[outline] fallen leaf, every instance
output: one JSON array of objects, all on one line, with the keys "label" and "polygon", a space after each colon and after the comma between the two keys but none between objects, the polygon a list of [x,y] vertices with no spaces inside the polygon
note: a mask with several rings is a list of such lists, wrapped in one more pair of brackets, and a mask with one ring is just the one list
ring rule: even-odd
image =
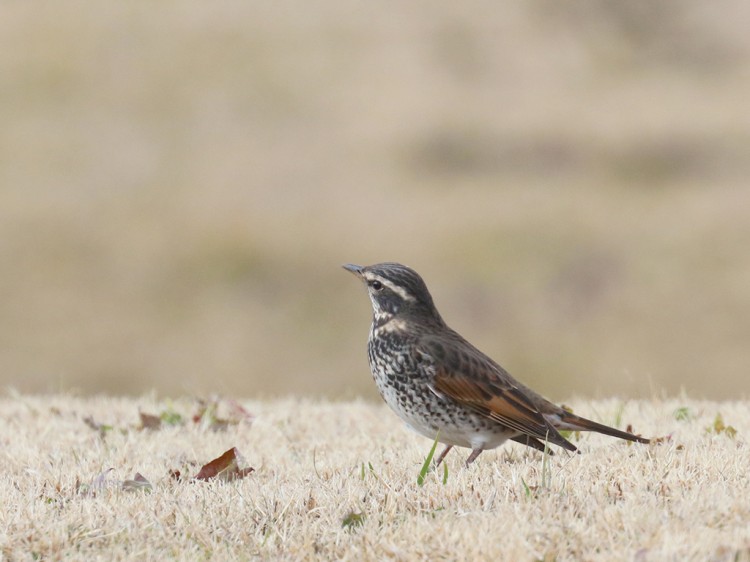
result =
[{"label": "fallen leaf", "polygon": [[246,465],[245,460],[236,448],[232,448],[224,453],[219,457],[204,465],[194,479],[199,480],[208,480],[216,478],[222,480],[228,481],[243,478],[255,470],[251,467],[241,468],[240,465]]},{"label": "fallen leaf", "polygon": [[113,426],[101,423],[95,421],[92,416],[87,416],[83,418],[83,422],[92,429],[99,432],[103,438],[106,434],[106,433],[112,430]]},{"label": "fallen leaf", "polygon": [[145,430],[156,430],[161,428],[162,422],[161,417],[139,411],[140,420],[141,424],[140,429]]},{"label": "fallen leaf", "polygon": [[[226,405],[222,408],[222,402],[218,397],[213,397],[207,400],[201,399],[198,400],[198,409],[192,417],[192,421],[214,431],[221,431],[225,430],[232,425],[237,425],[242,422],[252,423],[255,417],[236,401],[229,399],[224,402]],[[228,417],[220,417],[220,410],[226,410],[228,407],[229,413]]]},{"label": "fallen leaf", "polygon": [[224,431],[230,426],[230,421],[225,419],[219,418],[213,418],[208,426],[212,431]]},{"label": "fallen leaf", "polygon": [[657,445],[665,443],[668,443],[672,441],[672,436],[670,433],[669,435],[663,436],[662,437],[650,438],[650,443],[653,444]]},{"label": "fallen leaf", "polygon": [[107,478],[110,472],[114,471],[114,467],[111,467],[97,475],[92,481],[91,487],[93,488],[100,489],[106,487],[110,481]]},{"label": "fallen leaf", "polygon": [[217,399],[213,398],[209,400],[200,399],[198,402],[199,409],[193,416],[193,422],[204,426],[214,431],[225,430],[229,424],[227,420],[219,419],[218,414],[219,405]]},{"label": "fallen leaf", "polygon": [[177,469],[170,469],[168,475],[169,473],[170,478],[174,479],[179,481],[182,478],[181,471]]},{"label": "fallen leaf", "polygon": [[312,511],[316,506],[317,504],[315,499],[312,495],[312,493],[310,493],[306,502],[305,506],[308,512]]},{"label": "fallen leaf", "polygon": [[95,476],[89,484],[80,484],[77,479],[77,488],[79,492],[84,495],[93,496],[106,489],[115,487],[117,485],[116,481],[109,479],[108,476],[115,468],[109,468]]},{"label": "fallen leaf", "polygon": [[192,421],[195,423],[200,423],[213,414],[216,408],[214,400],[197,399],[198,410],[196,412],[192,417]]},{"label": "fallen leaf", "polygon": [[239,421],[244,421],[251,424],[255,420],[255,416],[246,409],[237,401],[233,399],[228,399],[227,402],[230,408],[230,419],[235,419]]},{"label": "fallen leaf", "polygon": [[144,477],[140,473],[136,473],[132,480],[126,480],[121,483],[121,488],[126,491],[142,491],[151,492],[153,488],[151,483]]}]

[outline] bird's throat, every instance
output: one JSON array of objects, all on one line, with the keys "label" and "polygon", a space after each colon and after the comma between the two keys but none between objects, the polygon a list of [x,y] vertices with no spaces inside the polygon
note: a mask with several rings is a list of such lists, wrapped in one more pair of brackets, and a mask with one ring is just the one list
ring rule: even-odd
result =
[{"label": "bird's throat", "polygon": [[404,330],[406,329],[406,322],[395,315],[387,313],[373,314],[372,329],[373,334],[387,333]]}]

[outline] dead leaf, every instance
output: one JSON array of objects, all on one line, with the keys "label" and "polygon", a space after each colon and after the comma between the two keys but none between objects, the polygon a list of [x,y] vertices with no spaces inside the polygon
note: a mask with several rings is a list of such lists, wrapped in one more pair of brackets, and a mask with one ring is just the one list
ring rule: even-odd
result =
[{"label": "dead leaf", "polygon": [[109,474],[114,471],[114,468],[109,468],[95,476],[89,484],[80,484],[77,479],[77,488],[79,492],[84,495],[93,496],[102,491],[109,488],[110,489],[117,485],[116,481],[107,478]]},{"label": "dead leaf", "polygon": [[209,417],[215,410],[215,401],[211,400],[197,399],[198,410],[196,412],[193,416],[192,419],[194,423],[201,423],[205,418]]},{"label": "dead leaf", "polygon": [[140,473],[136,473],[132,480],[126,480],[121,483],[121,488],[126,491],[140,491],[151,492],[153,488],[152,484],[144,477]]},{"label": "dead leaf", "polygon": [[251,467],[241,468],[240,465],[246,465],[245,460],[236,448],[232,448],[224,453],[219,457],[211,461],[202,467],[198,474],[193,478],[196,480],[208,480],[216,478],[222,480],[228,481],[243,478],[255,470]]},{"label": "dead leaf", "polygon": [[[218,397],[213,397],[207,400],[201,399],[198,400],[198,409],[192,418],[194,422],[214,431],[221,431],[225,430],[232,425],[237,425],[242,422],[252,423],[255,417],[236,401],[231,399],[222,402]],[[228,417],[221,417],[220,411],[229,409]]]},{"label": "dead leaf", "polygon": [[220,418],[218,415],[219,405],[218,399],[214,398],[207,400],[199,400],[198,403],[199,407],[198,411],[194,414],[193,419],[194,423],[200,424],[213,431],[219,431],[226,430],[229,425],[230,425],[229,420]]},{"label": "dead leaf", "polygon": [[161,428],[162,422],[161,417],[154,415],[145,413],[139,411],[140,420],[141,424],[140,429],[145,430],[156,430]]},{"label": "dead leaf", "polygon": [[663,436],[662,437],[650,438],[650,443],[653,444],[657,445],[665,443],[668,443],[672,441],[672,436],[670,433],[669,435]]},{"label": "dead leaf", "polygon": [[107,486],[109,481],[107,477],[109,473],[115,471],[112,466],[98,475],[92,480],[91,487],[97,489],[101,489]]},{"label": "dead leaf", "polygon": [[168,475],[169,473],[169,477],[175,480],[181,480],[182,476],[180,470],[176,469],[170,469]]},{"label": "dead leaf", "polygon": [[244,421],[251,424],[255,421],[255,416],[246,409],[237,401],[233,399],[228,399],[227,402],[230,408],[230,419],[235,419],[239,421]]},{"label": "dead leaf", "polygon": [[305,506],[308,512],[313,511],[316,507],[317,503],[315,499],[312,495],[312,493],[310,493],[306,502]]},{"label": "dead leaf", "polygon": [[[638,437],[642,437],[641,433],[636,433],[633,429],[633,428],[632,424],[627,424],[625,431],[634,435]],[[626,442],[627,446],[631,446],[635,443],[632,441],[628,441]],[[653,444],[654,440],[650,438],[650,440]]]},{"label": "dead leaf", "polygon": [[83,418],[83,422],[92,429],[99,432],[101,437],[104,438],[108,432],[112,430],[113,426],[101,423],[95,421],[92,416],[87,416]]},{"label": "dead leaf", "polygon": [[219,418],[214,418],[210,423],[208,427],[213,431],[224,431],[230,426],[230,421],[225,419]]}]

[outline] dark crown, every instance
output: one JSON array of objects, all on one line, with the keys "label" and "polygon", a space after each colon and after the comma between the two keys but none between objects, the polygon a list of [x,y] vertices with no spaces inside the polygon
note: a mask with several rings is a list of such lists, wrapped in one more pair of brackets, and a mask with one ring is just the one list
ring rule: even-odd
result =
[{"label": "dark crown", "polygon": [[404,265],[393,262],[386,262],[365,267],[365,271],[373,273],[385,279],[390,281],[395,285],[404,289],[406,293],[418,301],[427,304],[433,305],[432,298],[425,283],[419,274],[412,269]]},{"label": "dark crown", "polygon": [[425,283],[419,274],[412,269],[399,263],[387,262],[367,266],[362,269],[362,276],[370,287],[374,281],[379,280],[385,285],[380,295],[376,294],[373,297],[380,301],[384,309],[393,313],[404,312],[423,315],[440,319],[440,317],[434,305],[433,300]]}]

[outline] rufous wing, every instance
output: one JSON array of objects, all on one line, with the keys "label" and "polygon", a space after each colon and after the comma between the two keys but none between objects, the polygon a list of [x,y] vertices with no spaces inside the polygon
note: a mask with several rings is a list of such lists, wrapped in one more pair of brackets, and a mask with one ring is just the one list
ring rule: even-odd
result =
[{"label": "rufous wing", "polygon": [[542,415],[518,389],[513,387],[500,387],[458,374],[437,373],[431,386],[436,393],[455,401],[494,421],[523,435],[528,435],[543,440],[547,440],[572,451],[576,448],[562,437],[545,419]]},{"label": "rufous wing", "polygon": [[[437,395],[456,402],[510,429],[517,431],[519,435],[526,435],[543,440],[547,440],[574,452],[575,447],[561,436],[548,422],[532,401],[524,394],[523,390],[505,381],[496,371],[497,367],[492,362],[451,361],[450,350],[443,347],[438,351],[423,348],[421,360],[430,362],[429,368],[431,379],[430,387]],[[469,366],[481,366],[481,372],[466,372]],[[435,355],[442,356],[440,364],[430,361]]]}]

